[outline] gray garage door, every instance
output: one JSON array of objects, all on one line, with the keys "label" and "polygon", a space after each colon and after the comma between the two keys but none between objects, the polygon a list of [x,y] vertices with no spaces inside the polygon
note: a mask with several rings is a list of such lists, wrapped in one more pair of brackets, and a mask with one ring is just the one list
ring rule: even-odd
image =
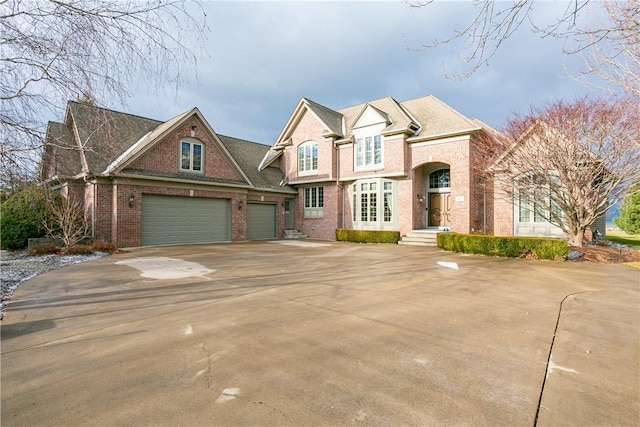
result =
[{"label": "gray garage door", "polygon": [[276,236],[276,204],[248,203],[247,208],[247,236],[248,240],[275,238]]},{"label": "gray garage door", "polygon": [[230,212],[229,199],[220,199],[147,195],[142,196],[142,245],[149,245],[217,242],[230,240]]}]

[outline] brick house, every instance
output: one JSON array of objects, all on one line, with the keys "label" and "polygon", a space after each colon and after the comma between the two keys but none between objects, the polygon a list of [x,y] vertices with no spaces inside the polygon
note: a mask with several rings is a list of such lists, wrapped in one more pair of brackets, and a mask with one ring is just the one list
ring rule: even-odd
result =
[{"label": "brick house", "polygon": [[217,134],[196,107],[164,122],[69,101],[63,123],[49,123],[41,171],[43,180],[66,196],[82,201],[93,228],[93,237],[124,247],[148,245],[240,241],[283,237],[285,230],[298,230],[312,238],[334,240],[336,228],[400,231],[404,241],[411,241],[416,234],[433,239],[436,231],[449,230],[465,233],[543,235],[554,228],[522,227],[515,216],[519,213],[512,201],[499,199],[492,184],[476,171],[479,135],[496,132],[480,121],[466,117],[431,95],[400,102],[387,97],[335,111],[302,97],[272,147]]},{"label": "brick house", "polygon": [[292,214],[289,207],[298,192],[293,187],[281,184],[284,177],[277,163],[258,172],[257,166],[270,147],[264,145],[216,134],[196,107],[165,122],[158,121],[75,102],[68,102],[64,123],[49,123],[41,170],[42,179],[65,196],[81,201],[90,220],[95,239],[112,242],[119,247],[168,244],[248,240],[281,236]]},{"label": "brick house", "polygon": [[336,228],[379,230],[399,230],[402,235],[409,235],[414,230],[438,230],[447,229],[464,233],[494,233],[492,193],[474,172],[474,138],[488,128],[481,121],[465,117],[433,96],[426,96],[402,102],[387,97],[335,111],[304,98],[298,103],[280,135],[260,164],[261,171],[279,161],[287,183],[297,189],[295,226],[306,234],[314,238],[333,239]]}]

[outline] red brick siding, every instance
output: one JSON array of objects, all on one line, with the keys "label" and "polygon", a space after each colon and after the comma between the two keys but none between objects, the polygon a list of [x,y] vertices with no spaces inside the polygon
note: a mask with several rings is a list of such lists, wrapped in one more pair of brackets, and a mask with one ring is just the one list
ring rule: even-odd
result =
[{"label": "red brick siding", "polygon": [[179,142],[181,138],[191,137],[192,126],[196,126],[194,138],[204,143],[204,175],[234,180],[243,180],[242,176],[233,166],[226,155],[221,151],[219,143],[212,138],[201,121],[194,117],[177,128],[161,141],[152,147],[138,159],[130,164],[129,168],[174,174],[179,172]]},{"label": "red brick siding", "polygon": [[[296,128],[291,135],[292,142],[292,146],[287,148],[283,154],[284,160],[281,164],[281,168],[290,181],[295,181],[299,179],[313,179],[314,177],[321,177],[324,179],[332,179],[335,174],[335,158],[333,144],[331,141],[323,137],[322,134],[325,130],[324,126],[319,122],[315,116],[307,111],[302,116]],[[298,175],[298,160],[297,155],[299,145],[309,141],[313,141],[318,143],[318,171],[316,175]]]},{"label": "red brick siding", "polygon": [[304,187],[300,187],[297,200],[297,213],[295,217],[295,227],[305,234],[312,238],[330,240],[335,240],[335,231],[338,226],[339,204],[343,203],[341,198],[342,190],[338,185],[322,183],[314,186],[323,186],[324,201],[323,218],[304,218]]},{"label": "red brick siding", "polygon": [[514,208],[513,206],[512,197],[508,195],[500,185],[496,184],[494,190],[494,234],[500,236],[512,236],[514,228],[513,215]]},{"label": "red brick siding", "polygon": [[115,243],[112,226],[113,185],[110,183],[99,183],[94,185],[95,186],[94,193],[94,236],[96,240]]},{"label": "red brick siding", "polygon": [[[451,201],[452,205],[451,220],[451,230],[463,233],[470,233],[471,215],[471,206],[474,200],[473,188],[471,184],[474,179],[470,171],[469,158],[469,138],[461,138],[453,141],[435,144],[412,146],[411,151],[412,163],[414,167],[430,163],[437,162],[448,164],[450,168]],[[411,211],[409,203],[417,202],[417,196],[413,195],[412,199],[403,199],[401,209]],[[420,187],[420,183],[416,182],[416,189]],[[421,194],[426,194],[424,187]]]},{"label": "red brick siding", "polygon": [[[120,247],[131,247],[140,246],[142,242],[142,229],[141,225],[142,205],[142,198],[145,194],[229,199],[231,211],[231,241],[246,241],[246,207],[248,201],[273,202],[277,204],[277,236],[282,236],[284,228],[284,213],[282,208],[284,196],[269,195],[248,195],[243,192],[231,192],[219,190],[176,188],[147,185],[135,185],[135,183],[107,184],[96,185],[95,238],[101,240],[110,241]],[[133,206],[129,207],[129,196],[134,195]]]}]

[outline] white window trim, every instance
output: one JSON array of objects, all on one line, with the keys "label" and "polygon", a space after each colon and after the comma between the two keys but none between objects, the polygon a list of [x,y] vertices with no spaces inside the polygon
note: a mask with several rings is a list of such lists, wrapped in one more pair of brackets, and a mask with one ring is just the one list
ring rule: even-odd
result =
[{"label": "white window trim", "polygon": [[[382,169],[384,168],[384,137],[378,133],[374,135],[366,135],[362,137],[357,137],[353,145],[353,163],[354,171],[362,171]],[[367,164],[366,161],[366,141],[368,137],[371,142],[371,163]],[[379,154],[380,160],[377,164],[375,161],[375,139],[380,138],[380,150]],[[362,156],[362,164],[358,165],[359,154]],[[360,149],[362,153],[358,153]]]},{"label": "white window trim", "polygon": [[[324,204],[324,186],[314,186],[312,187],[304,187],[303,192],[303,200],[304,218],[323,218]],[[315,192],[315,206],[313,206],[314,194]]]},{"label": "white window trim", "polygon": [[[201,141],[190,138],[183,138],[179,140],[178,151],[179,170],[182,172],[187,172],[191,173],[204,174],[205,164],[205,146]],[[200,145],[201,151],[200,170],[193,170],[193,164],[194,156],[193,154],[195,145]],[[183,143],[189,144],[189,162],[190,160],[189,168],[183,168],[182,163],[182,149]]]},{"label": "white window trim", "polygon": [[[393,230],[397,228],[398,215],[397,196],[398,189],[396,181],[385,178],[376,178],[372,179],[364,179],[358,180],[351,184],[352,222],[353,229],[374,230]],[[377,183],[375,191],[376,197],[376,221],[362,221],[361,217],[362,199],[362,192],[361,188],[362,184],[370,185],[372,183]],[[384,200],[385,193],[391,193],[390,203],[391,213],[391,221],[385,221]],[[385,183],[391,183],[391,190],[385,190]],[[371,189],[366,192],[371,195]]]},{"label": "white window trim", "polygon": [[[314,175],[318,173],[319,153],[319,147],[317,142],[313,141],[306,141],[298,146],[297,153],[297,167],[299,176]],[[300,154],[300,150],[304,151],[303,157],[301,163]],[[307,156],[306,149],[309,148],[311,152],[310,156]],[[314,163],[314,147],[315,149],[315,166]],[[310,165],[307,169],[307,163],[310,163]]]}]

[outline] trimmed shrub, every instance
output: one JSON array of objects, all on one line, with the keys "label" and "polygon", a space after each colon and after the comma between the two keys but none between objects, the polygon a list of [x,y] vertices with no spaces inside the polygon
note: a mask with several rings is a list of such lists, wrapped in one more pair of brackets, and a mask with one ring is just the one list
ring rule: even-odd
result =
[{"label": "trimmed shrub", "polygon": [[437,246],[446,250],[467,253],[480,254],[507,257],[526,257],[539,259],[560,260],[566,259],[569,253],[567,241],[563,239],[551,238],[517,237],[474,235],[461,234],[452,232],[437,234]]},{"label": "trimmed shrub", "polygon": [[92,246],[88,245],[74,245],[65,249],[64,252],[65,255],[88,255],[94,253]]},{"label": "trimmed shrub", "polygon": [[34,255],[57,254],[60,252],[60,248],[57,244],[53,243],[42,243],[31,246],[29,249],[29,255],[36,256]]},{"label": "trimmed shrub", "polygon": [[105,252],[111,254],[116,253],[117,249],[115,245],[109,242],[101,241],[97,241],[93,242],[92,247],[93,251],[98,252]]},{"label": "trimmed shrub", "polygon": [[393,243],[397,244],[400,239],[400,232],[396,231],[376,230],[363,230],[341,229],[336,229],[336,239],[339,241],[346,241],[362,243]]},{"label": "trimmed shrub", "polygon": [[0,227],[2,231],[0,235],[0,246],[4,249],[14,250],[27,248],[29,238],[36,238],[43,237],[47,234],[43,223],[49,220],[49,207],[51,203],[57,203],[61,199],[60,195],[53,193],[46,188],[33,186],[12,194],[7,200],[3,202],[0,208]]}]

